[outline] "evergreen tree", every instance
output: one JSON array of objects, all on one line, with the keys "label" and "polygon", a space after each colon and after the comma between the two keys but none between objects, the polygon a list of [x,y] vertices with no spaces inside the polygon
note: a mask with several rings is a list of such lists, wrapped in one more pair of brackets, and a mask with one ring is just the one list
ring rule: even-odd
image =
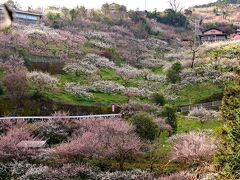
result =
[{"label": "evergreen tree", "polygon": [[173,131],[173,133],[176,133],[177,129],[177,123],[176,114],[176,110],[173,106],[166,104],[163,108],[162,114],[165,118],[166,116],[166,122],[172,127]]},{"label": "evergreen tree", "polygon": [[221,135],[222,139],[220,149],[217,155],[217,166],[223,170],[228,176],[231,176],[229,178],[235,179],[239,179],[240,177],[240,79],[238,79],[236,83],[232,86],[227,88],[222,102],[222,107],[221,109],[222,117],[225,122],[226,123],[221,132]]}]

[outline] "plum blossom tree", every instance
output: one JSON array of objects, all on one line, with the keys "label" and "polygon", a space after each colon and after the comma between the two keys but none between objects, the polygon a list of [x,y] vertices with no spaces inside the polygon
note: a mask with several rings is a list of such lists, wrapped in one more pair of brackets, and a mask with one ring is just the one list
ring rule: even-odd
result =
[{"label": "plum blossom tree", "polygon": [[133,158],[137,155],[143,153],[144,143],[140,139],[134,132],[133,127],[126,122],[117,119],[107,120],[103,119],[101,120],[88,120],[82,121],[79,128],[75,134],[74,138],[68,142],[60,145],[50,150],[50,154],[52,154],[59,160],[63,159],[66,161],[78,160],[87,159],[113,159],[117,161],[119,165],[120,170],[123,170],[125,161],[130,158]]},{"label": "plum blossom tree", "polygon": [[34,72],[27,73],[27,79],[34,87],[37,92],[37,93],[41,94],[44,90],[48,90],[55,91],[57,90],[58,79],[54,77],[53,77],[48,73],[41,72],[36,71],[32,71]]},{"label": "plum blossom tree", "polygon": [[5,136],[0,137],[0,159],[3,160],[24,159],[23,158],[33,154],[35,153],[34,150],[29,149],[25,148],[21,148],[17,146],[17,144],[24,140],[34,140],[34,139],[24,126],[22,127],[14,127],[7,132]]},{"label": "plum blossom tree", "polygon": [[26,73],[27,71],[25,66],[24,65],[24,61],[20,58],[16,56],[11,56],[5,60],[0,61],[0,70],[1,68],[4,72],[5,70],[5,75],[3,79],[3,83],[6,88],[9,99],[16,101],[16,107],[17,109],[19,105],[20,106],[22,98],[25,96],[27,86]]},{"label": "plum blossom tree", "polygon": [[10,73],[6,74],[4,78],[3,82],[7,90],[8,95],[10,99],[15,100],[19,100],[25,95],[27,86],[26,73],[25,71],[21,70],[22,71],[17,71]]},{"label": "plum blossom tree", "polygon": [[206,133],[200,132],[189,132],[191,133],[176,135],[170,138],[170,144],[172,144],[173,148],[171,156],[171,160],[176,161],[181,161],[188,164],[196,163],[200,164],[206,162],[208,162],[212,157],[218,146],[217,147],[217,142],[210,136],[209,138]]}]

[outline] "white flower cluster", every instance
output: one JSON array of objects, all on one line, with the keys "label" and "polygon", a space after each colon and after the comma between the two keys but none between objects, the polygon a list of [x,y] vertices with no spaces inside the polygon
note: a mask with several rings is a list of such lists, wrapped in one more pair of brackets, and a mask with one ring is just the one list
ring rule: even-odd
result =
[{"label": "white flower cluster", "polygon": [[110,29],[113,31],[124,36],[127,36],[134,37],[134,34],[130,31],[128,30],[130,29],[125,28],[122,26],[114,26]]},{"label": "white flower cluster", "polygon": [[123,93],[125,89],[125,87],[124,86],[119,84],[112,81],[97,81],[99,82],[94,82],[92,86],[91,85],[91,90],[96,92],[109,93],[107,94],[116,93]]},{"label": "white flower cluster", "polygon": [[218,71],[210,67],[201,68],[200,66],[200,68],[190,69],[186,70],[181,73],[182,84],[186,84],[199,83],[206,81],[219,82],[223,81],[225,76],[224,73]]},{"label": "white flower cluster", "polygon": [[106,43],[99,40],[90,40],[89,43],[90,43],[95,47],[103,49],[111,48],[111,45]]},{"label": "white flower cluster", "polygon": [[150,68],[158,67],[163,66],[164,66],[165,62],[164,63],[161,59],[147,58],[145,59],[139,60],[138,63],[141,67]]},{"label": "white flower cluster", "polygon": [[124,65],[123,66],[119,68],[119,67],[115,69],[116,71],[121,77],[131,79],[138,77],[143,75],[143,71],[136,68],[132,66],[126,64]]},{"label": "white flower cluster", "polygon": [[139,89],[135,87],[128,87],[130,88],[126,88],[124,94],[127,96],[134,96],[145,97],[149,97],[151,96],[153,92],[149,91],[151,90],[145,89]]},{"label": "white flower cluster", "polygon": [[88,91],[91,90],[87,87],[81,86],[77,83],[70,82],[72,83],[66,83],[65,86],[65,90],[70,93],[74,95],[81,96],[85,97],[90,98],[94,95]]},{"label": "white flower cluster", "polygon": [[109,68],[116,71],[121,77],[131,79],[131,78],[135,78],[143,75],[143,71],[136,68],[132,66],[125,64],[120,67],[116,65],[113,61],[111,61],[108,59],[95,54],[87,54],[85,58],[83,60],[99,68]]},{"label": "white flower cluster", "polygon": [[103,42],[109,43],[113,42],[113,41],[110,35],[108,34],[110,33],[98,31],[83,31],[85,32],[80,32],[80,34],[81,34],[89,39],[97,39],[102,41]]},{"label": "white flower cluster", "polygon": [[211,110],[208,110],[202,107],[203,108],[195,108],[189,112],[188,116],[191,117],[195,118],[208,119],[217,118],[219,117],[219,113],[215,111]]},{"label": "white flower cluster", "polygon": [[92,54],[87,54],[83,60],[83,61],[93,65],[99,68],[105,68],[116,69],[116,67],[115,63],[104,57],[98,56],[100,55]]},{"label": "white flower cluster", "polygon": [[96,177],[97,179],[108,180],[119,180],[126,179],[130,180],[143,179],[151,179],[153,178],[149,172],[148,174],[148,172],[136,169],[137,170],[127,171],[123,171],[107,172],[102,172],[97,174]]},{"label": "white flower cluster", "polygon": [[166,77],[165,76],[157,75],[152,73],[147,75],[147,80],[152,81],[163,83],[166,82]]},{"label": "white flower cluster", "polygon": [[209,43],[204,43],[200,48],[200,53],[202,54],[210,51],[216,49],[229,45],[232,45],[237,43],[233,41],[217,41],[219,42]]},{"label": "white flower cluster", "polygon": [[98,72],[98,68],[88,62],[82,61],[84,62],[78,62],[67,64],[63,69],[66,73],[75,74],[77,75],[82,74],[94,74]]},{"label": "white flower cluster", "polygon": [[231,79],[235,77],[234,73],[223,73],[218,71],[214,69],[209,67],[203,68],[199,67],[201,68],[189,69],[187,69],[182,72],[180,76],[181,76],[181,82],[178,84],[170,84],[167,89],[181,90],[182,89],[189,85],[199,83],[210,81],[214,83],[216,83],[223,82],[223,81]]},{"label": "white flower cluster", "polygon": [[146,40],[142,40],[145,46],[149,49],[157,50],[162,49],[167,49],[168,45],[167,47],[168,43],[159,39],[154,38],[150,38]]},{"label": "white flower cluster", "polygon": [[213,64],[214,66],[223,68],[224,69],[231,69],[229,70],[233,69],[237,69],[240,68],[240,60],[236,58],[223,58],[218,61],[215,61]]},{"label": "white flower cluster", "polygon": [[38,90],[45,89],[55,90],[57,88],[58,80],[57,78],[52,77],[49,73],[45,73],[38,71],[35,71],[27,73],[27,78],[32,84],[38,88]]}]

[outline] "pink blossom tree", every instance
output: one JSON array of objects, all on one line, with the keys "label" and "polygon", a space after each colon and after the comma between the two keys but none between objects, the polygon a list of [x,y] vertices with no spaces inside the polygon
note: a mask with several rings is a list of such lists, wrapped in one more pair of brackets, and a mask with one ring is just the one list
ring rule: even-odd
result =
[{"label": "pink blossom tree", "polygon": [[181,161],[188,164],[196,163],[200,164],[206,162],[208,162],[212,158],[214,153],[217,148],[217,142],[210,136],[208,137],[206,133],[200,132],[191,132],[189,133],[176,135],[170,138],[170,143],[173,147],[171,155],[171,160],[174,161]]},{"label": "pink blossom tree", "polygon": [[34,139],[24,126],[20,127],[14,127],[7,132],[5,136],[0,137],[0,159],[3,160],[23,159],[26,157],[27,157],[34,154],[34,150],[26,148],[19,147],[17,146],[21,141],[30,140],[34,140]]},{"label": "pink blossom tree", "polygon": [[50,153],[54,154],[56,158],[60,160],[63,159],[69,161],[79,159],[113,159],[117,161],[119,165],[120,170],[124,170],[124,164],[127,159],[132,158],[139,154],[143,153],[144,143],[140,139],[134,132],[132,127],[126,122],[122,121],[118,119],[114,119],[108,120],[103,119],[101,120],[89,120],[81,121],[80,126],[76,133],[74,138],[68,142],[60,145],[50,150]]}]

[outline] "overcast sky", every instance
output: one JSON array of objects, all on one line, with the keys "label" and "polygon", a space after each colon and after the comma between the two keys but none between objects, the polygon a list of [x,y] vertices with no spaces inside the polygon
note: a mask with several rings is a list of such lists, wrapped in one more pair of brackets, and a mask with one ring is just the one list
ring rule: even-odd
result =
[{"label": "overcast sky", "polygon": [[[100,8],[102,4],[116,2],[116,3],[125,5],[130,9],[134,9],[138,8],[142,10],[144,10],[145,4],[145,0],[13,0],[19,2],[21,6],[21,7],[25,9],[29,6],[36,7],[46,7],[52,5],[60,7],[64,6],[70,8],[74,7],[78,5],[80,6],[82,5],[86,7],[87,8]],[[169,5],[168,0],[146,0],[147,2],[147,9],[152,11],[155,7],[159,10],[163,10],[169,7]],[[179,0],[185,8],[195,5],[203,4],[211,2],[215,2],[217,0]],[[7,0],[5,0],[0,0],[0,2],[3,2]]]}]

